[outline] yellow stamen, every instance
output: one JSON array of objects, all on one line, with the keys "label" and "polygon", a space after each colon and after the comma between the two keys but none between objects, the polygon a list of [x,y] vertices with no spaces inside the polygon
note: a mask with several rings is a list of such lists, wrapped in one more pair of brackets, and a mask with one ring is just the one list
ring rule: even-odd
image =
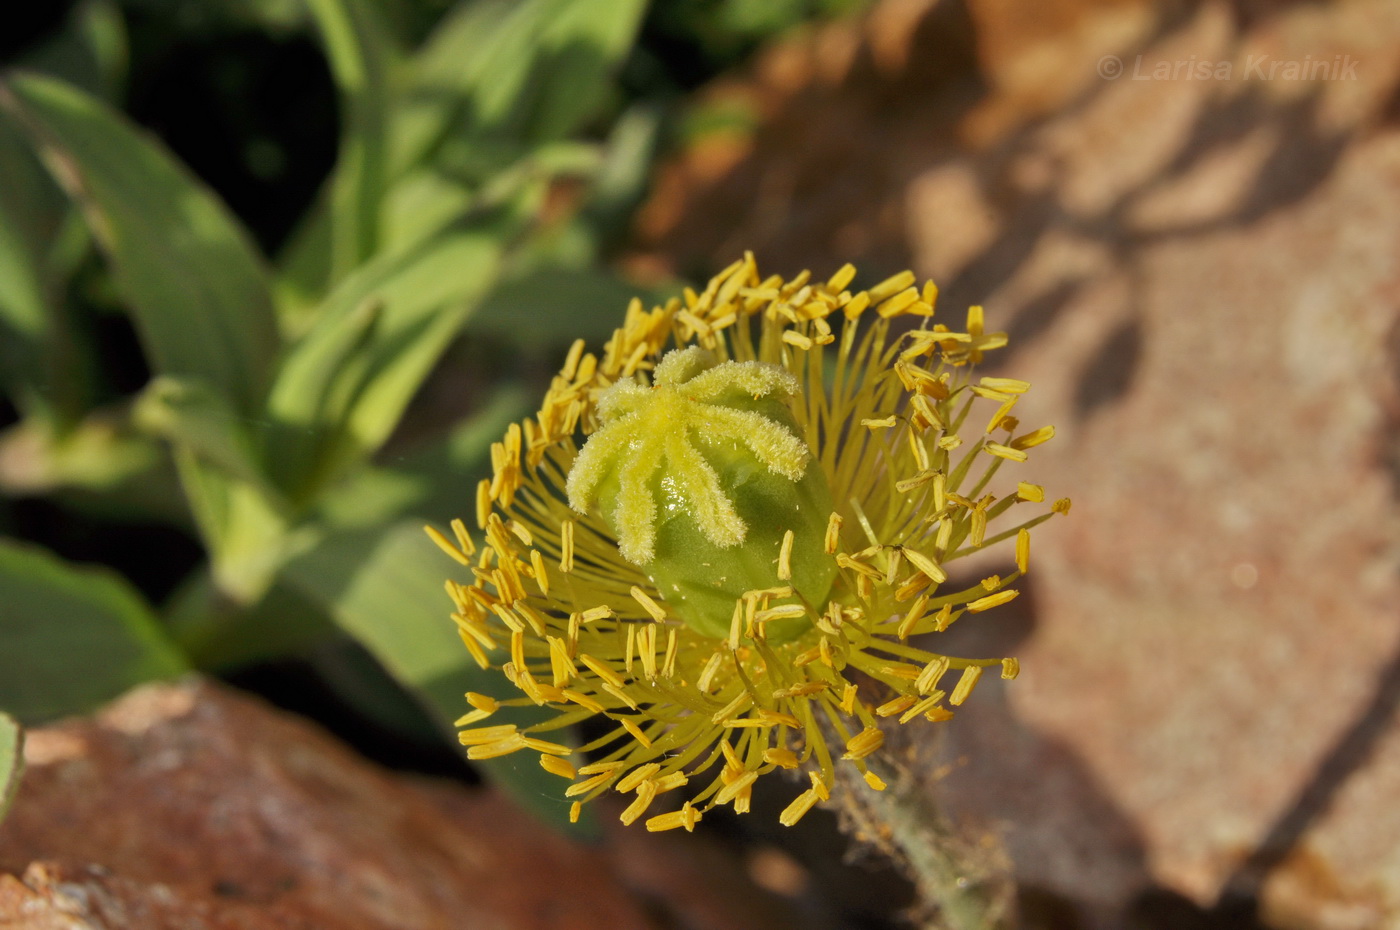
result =
[{"label": "yellow stamen", "polygon": [[1018,450],[1028,449],[1041,444],[1053,438],[1055,431],[1053,426],[1046,426],[1015,438],[1009,444],[1011,448]]},{"label": "yellow stamen", "polygon": [[961,676],[948,701],[954,705],[961,705],[970,694],[983,673],[982,666],[971,666],[964,669]]},{"label": "yellow stamen", "polygon": [[471,561],[468,554],[460,550],[457,545],[447,539],[440,531],[429,525],[425,525],[424,530],[431,540],[446,554],[461,564],[470,567]]},{"label": "yellow stamen", "polygon": [[817,803],[818,799],[815,791],[810,789],[800,794],[788,807],[783,810],[779,817],[780,824],[789,827],[793,826]]},{"label": "yellow stamen", "polygon": [[561,546],[562,552],[560,562],[560,571],[566,574],[572,572],[574,557],[574,521],[570,520],[562,523],[561,528]]},{"label": "yellow stamen", "polygon": [[693,832],[694,826],[702,819],[702,815],[698,809],[686,804],[682,809],[653,817],[646,821],[646,829],[651,832],[657,832],[679,828],[683,828],[688,832]]},{"label": "yellow stamen", "polygon": [[877,728],[866,728],[848,741],[846,745],[847,752],[841,758],[849,760],[857,760],[862,759],[876,752],[884,743],[884,733]]},{"label": "yellow stamen", "polygon": [[835,554],[839,544],[839,536],[843,520],[838,513],[832,512],[829,518],[824,540],[824,551],[828,554]]},{"label": "yellow stamen", "polygon": [[946,572],[926,555],[910,548],[903,550],[905,555],[914,566],[935,584],[941,584],[947,580]]},{"label": "yellow stamen", "polygon": [[660,770],[660,765],[656,763],[649,763],[632,770],[615,785],[615,790],[621,793],[627,793],[632,791]]},{"label": "yellow stamen", "polygon": [[1019,590],[1007,589],[969,602],[965,607],[969,612],[978,613],[1009,602],[1019,595]]},{"label": "yellow stamen", "polygon": [[657,622],[663,622],[666,618],[666,613],[654,600],[639,587],[634,585],[630,590],[631,597]]},{"label": "yellow stamen", "polygon": [[797,768],[799,761],[798,756],[789,749],[771,748],[764,751],[763,758],[765,762],[789,769]]},{"label": "yellow stamen", "polygon": [[[979,375],[982,355],[1006,343],[1006,333],[988,332],[982,307],[969,307],[965,323],[897,320],[934,314],[938,288],[904,271],[867,290],[851,290],[857,270],[845,264],[829,278],[762,276],[748,253],[707,283],[653,308],[632,300],[621,326],[597,353],[575,340],[534,417],[511,426],[490,449],[491,475],[476,486],[476,517],[486,540],[474,541],[461,520],[426,533],[469,577],[446,584],[456,630],[477,665],[497,668],[518,696],[508,701],[473,693],[458,726],[469,757],[488,759],[525,749],[537,752],[543,769],[566,780],[572,819],[586,800],[612,788],[633,793],[621,820],[644,820],[649,830],[692,829],[702,814],[693,804],[647,818],[655,797],[696,780],[701,803],[748,811],[756,779],[777,768],[806,770],[811,783],[779,816],[789,826],[831,795],[843,764],[860,773],[871,791],[885,788],[873,759],[884,747],[878,720],[915,727],[952,718],[988,667],[1015,678],[1017,660],[953,659],[928,651],[917,637],[1010,601],[1029,566],[1031,530],[1070,502],[1047,503],[1045,490],[1004,470],[1054,434],[1050,427],[1025,432],[1015,415],[1027,382]],[[1004,541],[1014,552],[1015,576],[988,575],[970,589],[945,594],[948,563]],[[568,728],[591,714],[605,725],[582,750],[609,760],[575,766]],[[487,725],[501,706],[541,705],[547,715],[530,730]],[[822,493],[780,491],[770,505],[764,488],[808,481]],[[856,535],[844,534],[842,513],[851,514]]]},{"label": "yellow stamen", "polygon": [[567,760],[557,755],[541,754],[539,758],[539,763],[544,770],[552,774],[571,780],[577,777],[577,771]]}]

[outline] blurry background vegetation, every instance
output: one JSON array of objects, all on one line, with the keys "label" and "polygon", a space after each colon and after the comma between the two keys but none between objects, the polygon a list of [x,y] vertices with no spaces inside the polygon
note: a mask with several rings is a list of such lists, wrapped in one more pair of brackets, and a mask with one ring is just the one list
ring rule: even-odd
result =
[{"label": "blurry background vegetation", "polygon": [[[457,642],[441,582],[450,569],[423,536],[420,525],[471,513],[474,489],[506,424],[528,413],[551,369],[572,339],[604,340],[633,293],[662,294],[676,282],[623,280],[609,271],[659,152],[734,115],[686,111],[685,93],[738,62],[771,34],[860,6],[860,0],[471,0],[85,0],[41,6],[46,23],[4,36],[0,130],[0,708],[27,725],[91,709],[136,684],[199,668],[318,717],[368,753],[390,764],[466,775],[450,731],[466,690],[495,691]],[[539,787],[550,775],[505,759],[492,774],[550,819],[563,813]],[[16,738],[0,719],[0,803]]]}]

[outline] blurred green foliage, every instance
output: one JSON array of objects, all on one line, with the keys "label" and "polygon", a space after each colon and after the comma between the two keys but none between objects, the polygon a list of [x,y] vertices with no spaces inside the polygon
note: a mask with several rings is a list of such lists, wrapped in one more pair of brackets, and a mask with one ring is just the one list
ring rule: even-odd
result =
[{"label": "blurred green foliage", "polygon": [[23,749],[23,732],[18,722],[5,713],[0,713],[0,821],[4,818],[15,795],[24,766]]},{"label": "blurred green foliage", "polygon": [[[647,12],[645,0],[274,0],[177,3],[160,0],[78,0],[61,27],[0,79],[0,384],[14,417],[0,435],[0,494],[124,523],[171,525],[195,534],[204,561],[157,604],[113,571],[76,566],[41,548],[0,537],[0,707],[25,724],[90,709],[137,683],[196,669],[218,672],[289,655],[312,656],[343,699],[390,728],[421,731],[425,718],[449,741],[466,690],[497,690],[457,643],[442,585],[448,570],[420,529],[467,510],[493,441],[529,408],[528,392],[514,378],[478,377],[469,417],[427,441],[383,453],[429,376],[463,332],[503,347],[516,358],[547,359],[574,338],[604,339],[635,289],[603,268],[647,182],[662,126],[689,79],[666,62],[671,55],[719,68],[756,40],[844,1],[662,4],[645,21],[653,45],[636,46]],[[121,109],[127,88],[142,85],[141,50],[174,48],[177,38],[248,30],[276,39],[314,37],[338,96],[339,138],[332,170],[280,248],[268,254],[266,230],[250,228],[203,179]],[[565,813],[546,772],[500,759],[495,772],[523,801],[554,820]],[[286,156],[253,132],[235,147],[251,173],[273,173]],[[0,814],[17,770],[18,727],[0,715]],[[137,378],[121,372],[112,332],[133,332],[139,355]],[[349,641],[370,654],[370,665],[334,645]]]}]

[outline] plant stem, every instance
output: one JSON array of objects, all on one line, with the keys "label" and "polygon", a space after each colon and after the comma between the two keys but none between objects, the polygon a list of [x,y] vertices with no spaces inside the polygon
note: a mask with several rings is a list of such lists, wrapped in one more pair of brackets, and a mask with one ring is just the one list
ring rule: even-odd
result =
[{"label": "plant stem", "polygon": [[928,926],[958,930],[1010,930],[1015,926],[1014,887],[998,848],[972,842],[961,836],[939,809],[930,790],[907,773],[877,764],[868,766],[887,786],[884,791],[872,791],[862,783],[841,794],[849,801],[842,807],[852,820],[857,837],[868,840],[906,868],[924,901],[938,909],[937,921]]}]

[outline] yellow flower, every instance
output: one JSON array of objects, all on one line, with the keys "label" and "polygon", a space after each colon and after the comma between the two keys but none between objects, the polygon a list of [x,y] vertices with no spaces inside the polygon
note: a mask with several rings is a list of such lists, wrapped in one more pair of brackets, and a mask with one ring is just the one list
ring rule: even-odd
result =
[{"label": "yellow flower", "polygon": [[[1008,378],[973,377],[973,365],[1007,339],[985,331],[981,307],[971,308],[961,332],[932,322],[937,289],[906,271],[866,291],[848,292],[856,270],[848,264],[825,282],[761,277],[750,254],[695,291],[647,312],[637,300],[599,358],[576,342],[536,416],[511,429],[493,449],[493,476],[478,487],[475,520],[486,536],[480,551],[461,520],[452,522],[456,542],[429,528],[434,541],[471,571],[472,583],[447,582],[462,640],[483,669],[508,654],[500,669],[522,695],[506,702],[471,693],[460,736],[473,760],[533,749],[545,769],[574,782],[564,792],[579,804],[610,790],[635,796],[621,817],[628,824],[645,814],[659,795],[695,782],[687,801],[646,821],[648,829],[691,828],[717,803],[746,813],[754,780],[777,769],[802,770],[809,784],[779,818],[789,826],[830,795],[837,763],[853,765],[876,791],[885,787],[865,761],[883,746],[880,717],[907,723],[947,721],[989,666],[1015,677],[1016,659],[960,659],[933,653],[908,641],[1015,598],[1014,582],[1028,570],[1030,528],[1070,506],[1066,499],[1045,510],[1040,486],[996,476],[1054,434],[1050,426],[1021,433],[1012,409],[1030,385]],[[959,591],[944,591],[947,563],[1002,541],[1010,544],[1007,570]],[[571,748],[541,737],[591,717],[606,719],[603,735],[579,749],[596,761],[574,767]],[[499,706],[534,703],[558,712],[536,726],[482,725]]]}]

